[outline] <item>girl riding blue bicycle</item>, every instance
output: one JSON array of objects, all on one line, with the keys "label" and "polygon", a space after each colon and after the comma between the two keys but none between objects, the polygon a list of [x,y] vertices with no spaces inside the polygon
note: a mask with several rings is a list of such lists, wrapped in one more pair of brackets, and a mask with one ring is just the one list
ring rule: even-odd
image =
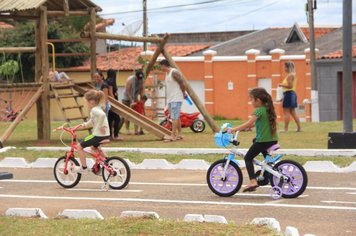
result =
[{"label": "girl riding blue bicycle", "polygon": [[250,182],[244,189],[243,192],[248,192],[255,191],[259,186],[256,179],[256,175],[254,170],[253,159],[261,152],[265,157],[267,153],[267,149],[274,145],[278,142],[277,128],[276,115],[273,103],[272,97],[267,92],[264,88],[255,88],[250,91],[250,100],[255,109],[249,120],[241,125],[230,130],[233,132],[244,130],[256,126],[256,137],[253,142],[252,146],[249,149],[244,158],[246,166],[247,171],[249,176]]}]

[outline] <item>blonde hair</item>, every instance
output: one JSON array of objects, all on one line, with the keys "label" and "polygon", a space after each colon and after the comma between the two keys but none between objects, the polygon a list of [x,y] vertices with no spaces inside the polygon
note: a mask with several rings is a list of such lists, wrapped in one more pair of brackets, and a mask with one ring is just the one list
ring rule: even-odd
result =
[{"label": "blonde hair", "polygon": [[293,62],[292,61],[289,61],[285,62],[285,66],[287,69],[289,74],[290,73],[295,73],[295,66]]},{"label": "blonde hair", "polygon": [[97,104],[95,105],[103,104],[104,102],[105,96],[103,92],[102,91],[98,91],[93,89],[88,91],[87,91],[84,96],[87,101],[93,101]]}]

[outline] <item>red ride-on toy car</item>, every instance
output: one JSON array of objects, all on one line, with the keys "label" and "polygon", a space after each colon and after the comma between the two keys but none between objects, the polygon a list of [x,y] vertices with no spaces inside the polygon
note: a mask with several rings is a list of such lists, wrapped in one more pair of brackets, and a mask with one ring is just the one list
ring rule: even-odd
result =
[{"label": "red ride-on toy car", "polygon": [[[198,112],[192,113],[190,114],[182,112],[180,112],[181,127],[183,128],[190,127],[193,132],[198,133],[203,132],[205,129],[205,122],[197,117],[201,114]],[[172,129],[172,121],[170,118],[169,110],[166,107],[164,111],[165,117],[165,119],[164,120],[160,122],[160,125],[170,130]]]}]

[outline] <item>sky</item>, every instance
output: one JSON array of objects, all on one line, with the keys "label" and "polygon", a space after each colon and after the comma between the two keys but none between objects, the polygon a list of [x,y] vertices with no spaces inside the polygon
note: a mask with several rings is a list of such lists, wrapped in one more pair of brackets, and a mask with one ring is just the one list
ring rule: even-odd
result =
[{"label": "sky", "polygon": [[[306,0],[147,0],[148,18],[148,34],[154,34],[159,33],[198,32],[234,31],[256,29],[254,30],[263,29],[269,27],[290,27],[296,22],[302,25],[307,25],[307,19],[305,9]],[[127,1],[119,0],[91,0],[104,10],[98,14],[105,18],[115,18],[115,25],[109,28],[107,32],[114,33],[120,33],[133,34],[141,24],[143,16],[142,9],[142,4],[143,0],[131,0]],[[317,8],[314,12],[316,26],[342,26],[342,4],[343,0],[317,0]],[[353,23],[356,23],[356,0],[352,0],[353,6]],[[142,34],[142,28],[135,34]]]}]

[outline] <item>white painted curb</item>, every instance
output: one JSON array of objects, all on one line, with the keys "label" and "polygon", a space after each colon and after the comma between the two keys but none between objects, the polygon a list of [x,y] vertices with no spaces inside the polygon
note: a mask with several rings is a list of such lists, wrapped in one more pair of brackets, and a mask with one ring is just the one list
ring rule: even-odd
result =
[{"label": "white painted curb", "polygon": [[307,161],[303,167],[304,167],[307,172],[341,172],[341,168],[337,167],[333,162],[329,161]]},{"label": "white painted curb", "polygon": [[298,228],[297,230],[296,228],[291,226],[287,226],[285,232],[284,236],[299,236]]},{"label": "white painted curb", "polygon": [[12,216],[29,217],[39,217],[45,219],[49,218],[43,213],[43,211],[39,208],[9,208],[5,213],[6,216]]},{"label": "white painted curb", "polygon": [[347,167],[341,168],[341,171],[344,172],[356,172],[356,161],[352,163],[350,163],[352,164]]},{"label": "white painted curb", "polygon": [[184,221],[187,222],[204,222],[204,219],[203,215],[199,214],[186,214],[184,218]]},{"label": "white painted curb", "polygon": [[120,217],[125,218],[137,218],[154,219],[158,219],[160,218],[158,214],[155,212],[136,211],[135,211],[123,211],[120,216]]},{"label": "white painted curb", "polygon": [[210,165],[207,161],[203,160],[195,159],[182,159],[176,166],[175,164],[175,169],[181,169],[198,170],[207,170],[210,166]]},{"label": "white painted curb", "polygon": [[73,219],[81,219],[85,218],[90,219],[104,219],[104,218],[97,210],[89,209],[66,209],[62,212],[58,214],[60,215],[57,216]]},{"label": "white painted curb", "polygon": [[224,216],[214,215],[204,215],[204,222],[213,223],[215,223],[228,224],[228,223],[225,217]]},{"label": "white painted curb", "polygon": [[7,168],[29,168],[30,166],[25,159],[26,158],[14,157],[6,157],[1,161],[0,162],[0,167]]},{"label": "white painted curb", "polygon": [[1,149],[0,148],[0,153],[6,152],[7,151],[11,149],[16,149],[16,147],[5,147]]},{"label": "white painted curb", "polygon": [[280,233],[281,231],[280,223],[274,218],[269,218],[265,217],[263,218],[254,218],[251,222],[250,224],[261,225],[265,225],[270,228],[270,229],[276,231],[274,232]]},{"label": "white painted curb", "polygon": [[53,168],[57,160],[56,158],[38,158],[35,162],[31,163],[30,166],[32,168]]},{"label": "white painted curb", "polygon": [[142,163],[136,165],[135,169],[175,169],[175,166],[167,161],[168,160],[162,159],[144,159]]}]

